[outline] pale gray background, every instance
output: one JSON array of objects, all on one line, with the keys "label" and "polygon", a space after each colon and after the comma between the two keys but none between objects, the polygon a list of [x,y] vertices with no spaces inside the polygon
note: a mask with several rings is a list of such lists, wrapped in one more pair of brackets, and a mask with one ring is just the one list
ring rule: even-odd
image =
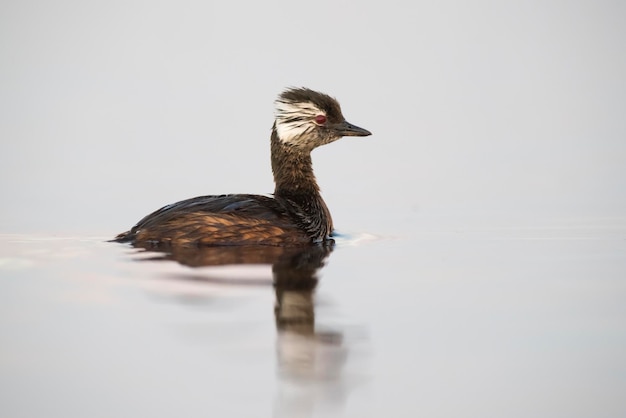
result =
[{"label": "pale gray background", "polygon": [[[4,1],[0,11],[0,415],[14,417],[208,416],[475,417],[612,418],[626,416],[626,102],[625,5],[618,1],[274,2]],[[374,132],[373,137],[345,139],[314,152],[315,170],[338,229],[347,234],[330,258],[317,291],[316,319],[319,333],[329,330],[341,337],[337,347],[302,343],[299,349],[320,355],[313,374],[294,381],[285,376],[279,352],[290,346],[275,329],[270,267],[257,285],[240,267],[226,270],[249,285],[232,284],[220,269],[190,269],[175,263],[146,261],[125,246],[103,242],[161,205],[197,195],[236,192],[264,193],[273,191],[268,144],[275,96],[289,85],[318,89],[340,98],[347,120]]]},{"label": "pale gray background", "polygon": [[448,2],[269,2],[11,1],[0,5],[0,171],[0,231],[117,232],[162,204],[202,194],[273,191],[268,145],[274,98],[285,86],[309,86],[340,98],[347,120],[372,130],[374,137],[346,140],[314,153],[316,168],[325,196],[343,225],[359,229],[369,225],[351,224],[350,215],[364,206],[421,213],[542,216],[623,216],[626,212],[626,33],[624,4],[610,1]]}]

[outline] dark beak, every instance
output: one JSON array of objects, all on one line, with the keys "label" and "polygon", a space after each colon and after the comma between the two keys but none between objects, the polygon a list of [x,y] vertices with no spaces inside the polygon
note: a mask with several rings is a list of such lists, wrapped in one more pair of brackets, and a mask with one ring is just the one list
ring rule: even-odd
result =
[{"label": "dark beak", "polygon": [[344,121],[334,125],[332,128],[336,131],[338,135],[343,136],[368,136],[372,133],[367,130],[351,124],[344,120]]}]

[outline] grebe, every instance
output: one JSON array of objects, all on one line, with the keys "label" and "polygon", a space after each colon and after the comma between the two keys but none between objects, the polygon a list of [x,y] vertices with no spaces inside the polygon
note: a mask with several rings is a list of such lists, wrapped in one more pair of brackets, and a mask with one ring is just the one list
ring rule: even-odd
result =
[{"label": "grebe", "polygon": [[178,245],[211,246],[246,245],[298,246],[332,242],[333,225],[330,213],[321,195],[312,169],[311,151],[319,146],[333,142],[344,136],[370,136],[371,132],[346,122],[338,102],[330,96],[305,88],[290,88],[279,95],[275,102],[275,119],[271,135],[271,163],[275,185],[273,197],[248,194],[236,194],[196,197],[166,206],[146,216],[128,231],[118,235],[113,241],[128,242],[141,247],[153,247]]}]

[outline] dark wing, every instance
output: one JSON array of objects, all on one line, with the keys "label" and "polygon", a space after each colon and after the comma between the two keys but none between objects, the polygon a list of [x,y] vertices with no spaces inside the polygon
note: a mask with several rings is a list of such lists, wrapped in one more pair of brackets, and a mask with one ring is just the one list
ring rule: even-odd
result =
[{"label": "dark wing", "polygon": [[293,244],[303,244],[309,240],[295,224],[279,203],[273,198],[259,195],[237,194],[235,195],[201,196],[168,205],[143,218],[129,231],[118,235],[114,240],[120,242],[174,244],[221,245],[254,244],[286,245]]},{"label": "dark wing", "polygon": [[165,223],[182,215],[191,213],[218,214],[226,214],[231,213],[240,216],[256,218],[261,217],[271,219],[282,215],[280,207],[273,198],[259,195],[237,194],[232,194],[228,195],[208,196],[202,196],[181,201],[173,204],[167,205],[148,215],[138,222],[131,230],[147,227],[156,224]]}]

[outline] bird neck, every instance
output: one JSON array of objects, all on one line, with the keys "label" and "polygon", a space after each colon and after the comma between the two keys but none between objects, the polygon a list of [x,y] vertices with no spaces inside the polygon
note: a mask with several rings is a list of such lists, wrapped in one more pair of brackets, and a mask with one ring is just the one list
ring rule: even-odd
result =
[{"label": "bird neck", "polygon": [[277,134],[276,130],[273,128],[271,140],[271,162],[275,185],[275,195],[313,196],[319,196],[319,187],[314,176],[310,151],[300,149],[282,143]]},{"label": "bird neck", "polygon": [[314,242],[321,242],[329,238],[333,229],[332,217],[320,193],[319,187],[314,176],[310,151],[287,145],[281,142],[275,129],[273,129],[271,139],[271,161],[275,184],[274,196],[289,212],[295,218],[298,225],[306,231]]}]

